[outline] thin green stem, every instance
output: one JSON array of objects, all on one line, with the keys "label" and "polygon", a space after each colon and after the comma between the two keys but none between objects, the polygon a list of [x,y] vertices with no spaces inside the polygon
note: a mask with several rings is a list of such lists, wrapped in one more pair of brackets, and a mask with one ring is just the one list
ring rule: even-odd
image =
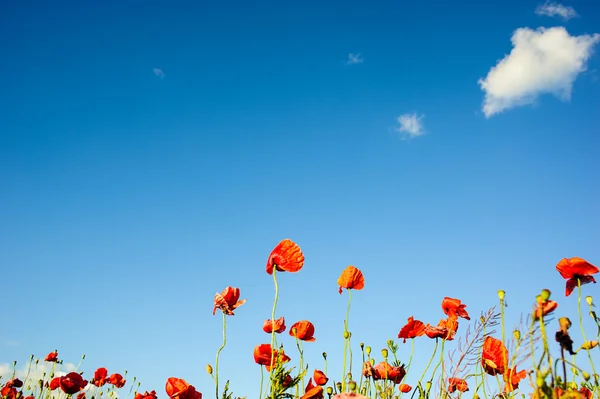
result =
[{"label": "thin green stem", "polygon": [[271,321],[272,325],[271,338],[271,360],[270,365],[271,365],[269,373],[269,383],[272,384],[272,378],[274,367],[274,362],[275,352],[274,350],[276,342],[275,329],[275,317],[277,302],[278,302],[279,288],[276,276],[277,272],[277,264],[273,269],[273,278],[275,289],[275,295],[274,302],[272,310],[272,316]]},{"label": "thin green stem", "polygon": [[262,399],[263,386],[264,376],[264,368],[261,364],[260,368],[261,372],[261,377],[259,393],[259,399]]},{"label": "thin green stem", "polygon": [[425,375],[431,364],[434,358],[437,351],[438,346],[439,342],[439,338],[436,338],[434,350],[432,355],[418,382],[418,383],[421,387],[421,382],[425,376]]},{"label": "thin green stem", "polygon": [[349,297],[345,320],[344,321],[344,345],[343,362],[342,381],[341,379],[342,387],[342,392],[346,392],[346,375],[347,355],[349,344],[349,336],[350,334],[348,330],[348,323],[351,303],[352,297],[351,290],[347,289]]},{"label": "thin green stem", "polygon": [[[584,341],[584,343],[587,342],[586,334],[585,333],[583,323],[583,315],[581,309],[581,282],[578,278],[578,303],[577,301],[578,308],[580,327]],[[588,349],[587,352],[590,362],[593,373],[593,375],[596,375],[596,372],[592,358],[591,353]]]},{"label": "thin green stem", "polygon": [[218,350],[216,355],[215,368],[215,369],[216,399],[219,399],[219,357],[221,352],[224,348],[226,345],[226,315],[224,311],[223,314],[223,341],[221,346]]}]

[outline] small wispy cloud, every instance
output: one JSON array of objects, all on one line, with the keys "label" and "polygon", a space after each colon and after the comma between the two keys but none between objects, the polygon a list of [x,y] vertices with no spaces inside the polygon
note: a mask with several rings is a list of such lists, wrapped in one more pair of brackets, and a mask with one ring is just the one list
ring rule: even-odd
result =
[{"label": "small wispy cloud", "polygon": [[16,347],[20,345],[20,342],[15,340],[5,340],[4,343],[4,345],[11,347]]},{"label": "small wispy cloud", "polygon": [[362,58],[361,53],[349,53],[346,62],[347,65],[353,65],[360,64],[364,62],[364,58]]},{"label": "small wispy cloud", "polygon": [[570,6],[566,6],[555,2],[546,1],[545,3],[538,6],[534,12],[538,15],[552,17],[559,17],[565,20],[569,20],[570,19],[578,16],[578,15],[574,8]]},{"label": "small wispy cloud", "polygon": [[162,69],[158,68],[153,68],[153,72],[155,75],[161,79],[164,79],[165,75],[164,71]]},{"label": "small wispy cloud", "polygon": [[410,138],[413,138],[421,136],[425,133],[424,128],[422,120],[426,115],[417,115],[417,113],[406,113],[397,117],[397,119],[399,126],[396,130],[401,133],[403,133]]},{"label": "small wispy cloud", "polygon": [[515,107],[535,103],[538,97],[543,94],[552,94],[565,101],[570,100],[573,84],[577,77],[587,69],[586,63],[591,56],[593,48],[600,40],[600,34],[589,35],[571,36],[564,27],[534,29],[526,28],[519,28],[513,33],[512,40],[513,50],[490,69],[485,79],[479,79],[478,83],[485,94],[483,109],[485,116],[489,118],[493,115]]}]

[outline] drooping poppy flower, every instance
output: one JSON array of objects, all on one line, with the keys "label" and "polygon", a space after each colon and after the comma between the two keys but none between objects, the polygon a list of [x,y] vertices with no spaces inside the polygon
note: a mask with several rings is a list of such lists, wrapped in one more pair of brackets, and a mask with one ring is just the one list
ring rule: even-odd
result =
[{"label": "drooping poppy flower", "polygon": [[469,390],[467,382],[464,379],[452,377],[448,379],[448,392],[452,393],[458,390],[460,392],[465,392]]},{"label": "drooping poppy flower", "polygon": [[215,315],[217,309],[221,309],[224,314],[229,315],[234,315],[233,310],[239,307],[245,303],[247,299],[239,300],[240,294],[240,289],[229,286],[223,290],[221,294],[216,293],[214,299],[214,304],[213,315]]},{"label": "drooping poppy flower", "polygon": [[552,312],[558,307],[558,303],[552,300],[547,300],[545,301],[539,301],[536,308],[534,312],[534,316],[536,320],[538,320],[542,317],[547,315]]},{"label": "drooping poppy flower", "polygon": [[50,390],[54,390],[60,387],[60,377],[55,377],[50,381],[49,388]]},{"label": "drooping poppy flower", "polygon": [[199,392],[197,392],[194,386],[189,384],[183,379],[172,377],[167,379],[165,390],[168,396],[172,399],[202,399],[202,394]]},{"label": "drooping poppy flower", "polygon": [[508,358],[508,352],[505,346],[501,340],[488,336],[487,336],[484,341],[482,353],[482,366],[487,374],[494,376],[498,374],[504,374],[507,366]]},{"label": "drooping poppy flower", "polygon": [[301,270],[304,263],[304,256],[299,246],[289,239],[284,239],[275,247],[269,256],[266,266],[266,270],[269,275],[273,275],[273,270],[288,272],[297,272]]},{"label": "drooping poppy flower", "polygon": [[327,384],[327,383],[329,379],[328,378],[323,371],[315,369],[313,375],[314,382],[318,385],[322,386]]},{"label": "drooping poppy flower", "polygon": [[413,316],[410,316],[406,325],[402,327],[398,334],[398,338],[403,338],[403,341],[405,344],[407,339],[411,339],[425,334],[425,325],[422,321],[414,320]]},{"label": "drooping poppy flower", "polygon": [[152,392],[145,391],[143,394],[138,392],[137,394],[136,392],[134,399],[157,399],[157,395],[155,390],[150,391]]},{"label": "drooping poppy flower", "polygon": [[122,375],[118,373],[111,374],[108,378],[107,382],[113,385],[117,388],[121,388],[125,385],[126,381]]},{"label": "drooping poppy flower", "polygon": [[[254,349],[254,359],[257,364],[265,366],[266,370],[269,371],[278,364],[286,363],[291,360],[284,352],[283,349],[280,351],[272,349],[270,344],[263,344],[257,345]],[[272,358],[273,362],[271,363]]]},{"label": "drooping poppy flower", "polygon": [[58,353],[55,349],[55,351],[51,352],[46,356],[44,360],[48,362],[58,362]]},{"label": "drooping poppy flower", "polygon": [[374,376],[375,372],[375,370],[373,364],[372,365],[370,361],[366,361],[363,363],[362,370],[362,375],[367,378],[371,378]]},{"label": "drooping poppy flower", "polygon": [[384,361],[374,366],[373,380],[378,380],[383,380],[382,379],[391,381],[395,384],[399,384],[404,377],[406,372],[403,366],[399,366],[395,367]]},{"label": "drooping poppy flower", "polygon": [[339,293],[341,294],[343,288],[349,289],[362,290],[364,287],[364,277],[361,271],[357,268],[353,266],[348,266],[342,273],[337,282],[339,286]]},{"label": "drooping poppy flower", "polygon": [[520,381],[527,376],[527,373],[524,369],[519,372],[516,371],[516,366],[511,369],[507,369],[503,377],[505,383],[504,392],[512,392],[517,389]]},{"label": "drooping poppy flower", "polygon": [[412,390],[412,386],[409,385],[404,383],[401,383],[399,386],[399,391],[403,393],[407,393],[411,391]]},{"label": "drooping poppy flower", "polygon": [[590,275],[598,273],[600,269],[581,258],[575,257],[573,258],[565,258],[558,262],[556,268],[563,278],[567,279],[566,286],[566,296],[569,296],[573,292],[574,288],[578,286],[578,282],[582,285],[593,282],[596,283],[595,278]]},{"label": "drooping poppy flower", "polygon": [[20,388],[23,386],[23,382],[18,378],[12,378],[5,383],[4,387],[13,388],[11,387]]},{"label": "drooping poppy flower", "polygon": [[304,394],[305,395],[302,395],[301,399],[323,399],[324,397],[323,391],[323,387],[318,385],[307,389]]},{"label": "drooping poppy flower", "polygon": [[285,331],[286,329],[285,321],[284,317],[280,317],[273,322],[271,319],[265,321],[263,325],[263,329],[266,333],[271,334],[273,330],[273,323],[275,327],[275,330],[274,328],[275,333],[281,333]]},{"label": "drooping poppy flower", "polygon": [[451,297],[445,297],[442,302],[442,308],[444,312],[447,316],[454,317],[461,317],[470,320],[470,318],[466,310],[466,305],[461,303],[460,299],[449,298]]},{"label": "drooping poppy flower", "polygon": [[446,319],[441,319],[437,326],[432,326],[428,324],[425,327],[424,333],[430,338],[440,338],[449,341],[453,340],[457,331],[458,327],[458,321],[456,317],[451,316]]},{"label": "drooping poppy flower", "polygon": [[91,380],[91,384],[92,384],[98,387],[102,387],[106,382],[108,376],[107,369],[103,367],[100,367],[95,371],[93,379]]},{"label": "drooping poppy flower", "polygon": [[315,329],[314,324],[307,320],[303,320],[295,323],[290,327],[289,334],[292,336],[304,341],[312,342],[316,340],[313,335],[314,335]]},{"label": "drooping poppy flower", "polygon": [[79,373],[75,372],[70,372],[64,376],[60,377],[59,382],[60,387],[65,393],[69,394],[73,394],[77,393],[82,390],[87,386],[88,381],[83,379],[83,378]]}]

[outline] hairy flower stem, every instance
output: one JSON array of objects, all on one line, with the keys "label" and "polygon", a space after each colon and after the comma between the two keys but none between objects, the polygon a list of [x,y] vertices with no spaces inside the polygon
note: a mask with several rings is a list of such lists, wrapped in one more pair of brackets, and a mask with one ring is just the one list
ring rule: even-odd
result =
[{"label": "hairy flower stem", "polygon": [[[580,327],[582,334],[584,342],[584,343],[588,341],[587,340],[583,325],[583,315],[581,309],[581,282],[578,278],[578,303],[577,301],[578,308]],[[596,371],[595,369],[590,350],[585,351],[587,352],[591,364],[592,372],[593,370],[593,375],[596,375]]]},{"label": "hairy flower stem", "polygon": [[224,348],[226,345],[226,315],[224,311],[223,313],[223,342],[221,346],[218,350],[216,355],[215,368],[215,373],[216,395],[216,399],[219,399],[219,357],[221,352]]},{"label": "hairy flower stem", "polygon": [[433,353],[427,365],[417,383],[422,390],[421,380],[422,381],[434,358],[436,354],[438,346],[439,340],[437,337],[436,339]]},{"label": "hairy flower stem", "polygon": [[352,297],[351,290],[349,289],[347,290],[349,297],[348,304],[346,313],[346,317],[344,321],[344,345],[343,362],[342,381],[341,379],[342,387],[341,393],[346,392],[346,376],[347,354],[350,340],[348,328],[348,322],[349,316]]},{"label": "hairy flower stem", "polygon": [[259,393],[259,399],[262,399],[263,384],[264,378],[264,370],[263,366],[260,366],[261,373],[261,377]]},{"label": "hairy flower stem", "polygon": [[272,326],[271,337],[271,358],[270,365],[271,365],[269,373],[269,383],[272,384],[272,377],[274,368],[275,346],[276,342],[275,329],[275,317],[277,302],[278,302],[279,288],[276,276],[277,272],[277,264],[273,269],[273,277],[275,289],[275,295],[274,302],[272,310],[272,315],[271,322]]},{"label": "hairy flower stem", "polygon": [[302,387],[305,387],[304,382],[304,377],[305,373],[303,373],[304,367],[304,362],[302,344],[300,340],[296,337],[296,343],[300,356],[300,363],[299,370],[301,374],[301,381]]}]

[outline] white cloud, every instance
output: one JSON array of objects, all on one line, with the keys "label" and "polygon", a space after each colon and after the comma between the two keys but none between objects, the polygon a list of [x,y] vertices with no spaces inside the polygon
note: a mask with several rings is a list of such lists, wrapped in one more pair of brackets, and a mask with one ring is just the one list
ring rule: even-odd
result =
[{"label": "white cloud", "polygon": [[361,53],[350,53],[349,55],[348,53],[348,58],[346,62],[347,65],[353,65],[360,64],[364,62],[364,60],[361,56]]},{"label": "white cloud", "polygon": [[163,79],[165,76],[165,74],[163,70],[159,68],[153,68],[153,73],[161,79]]},{"label": "white cloud", "polygon": [[[25,381],[26,377],[28,381],[38,381],[42,379],[49,381],[53,370],[56,366],[54,373],[54,377],[62,376],[78,369],[73,363],[57,364],[44,362],[41,358],[37,365],[33,362],[30,369],[28,369],[28,365],[24,365],[23,368],[15,370],[15,377],[20,379],[21,381]],[[11,379],[13,375],[13,365],[6,363],[0,363],[0,373],[1,381],[5,381]]]},{"label": "white cloud", "polygon": [[554,27],[549,29],[541,28],[534,30],[527,28],[520,28],[515,31],[512,37],[513,50],[490,69],[485,79],[479,79],[478,83],[485,94],[483,109],[484,115],[488,117],[514,107],[521,106],[534,103],[541,94],[550,93],[566,101],[570,100],[573,83],[579,74],[586,70],[586,63],[591,55],[593,47],[600,39],[600,34],[575,36],[570,36],[564,27]]},{"label": "white cloud", "polygon": [[558,3],[546,1],[545,3],[540,5],[536,8],[535,13],[539,15],[551,17],[559,17],[565,20],[569,20],[570,19],[578,16],[578,15],[574,8],[570,6],[566,6]]},{"label": "white cloud", "polygon": [[415,113],[406,113],[396,118],[399,124],[397,131],[404,133],[411,138],[421,136],[424,134],[424,129],[423,125],[421,121],[425,116],[423,115],[419,116]]}]

